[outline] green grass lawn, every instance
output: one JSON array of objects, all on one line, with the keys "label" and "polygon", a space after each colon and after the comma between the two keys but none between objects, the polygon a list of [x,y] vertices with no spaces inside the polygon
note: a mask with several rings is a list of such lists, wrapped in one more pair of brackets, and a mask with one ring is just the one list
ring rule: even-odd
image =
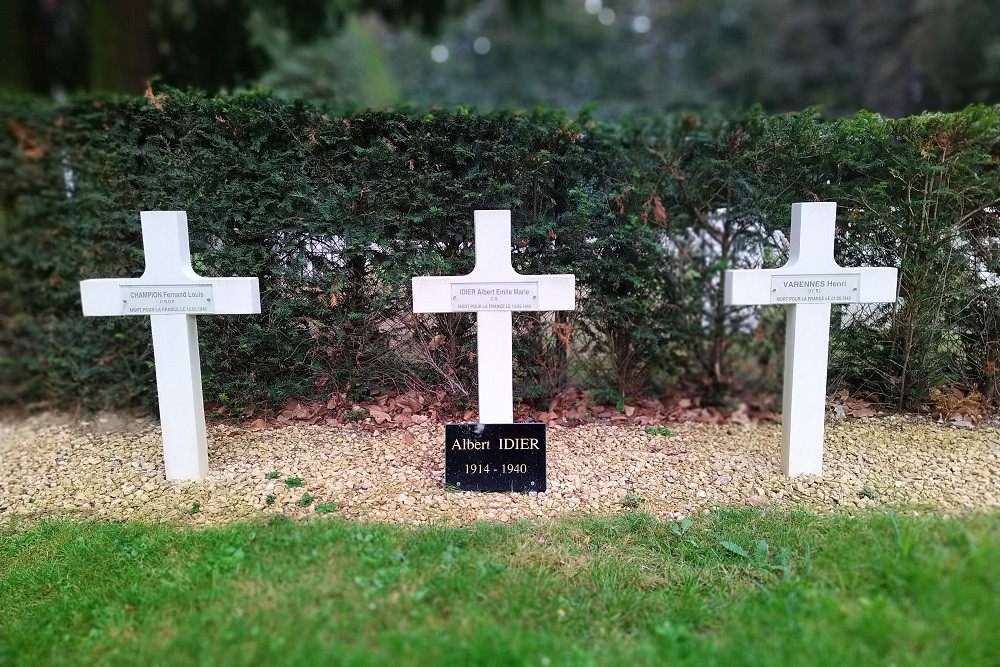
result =
[{"label": "green grass lawn", "polygon": [[198,531],[161,525],[56,522],[0,528],[0,665],[648,665],[1000,665],[1000,513],[957,519],[880,514],[819,517],[801,511],[723,510],[683,523],[661,522],[631,511],[605,519],[421,529],[355,524],[328,517],[305,523],[244,524]]}]

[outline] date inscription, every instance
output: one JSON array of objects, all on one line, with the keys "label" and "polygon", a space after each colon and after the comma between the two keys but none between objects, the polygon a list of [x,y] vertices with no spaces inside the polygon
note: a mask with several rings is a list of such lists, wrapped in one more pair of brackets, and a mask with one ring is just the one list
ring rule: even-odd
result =
[{"label": "date inscription", "polygon": [[465,473],[472,475],[487,475],[491,473],[498,472],[502,474],[508,474],[519,473],[523,474],[527,472],[528,468],[527,464],[522,463],[520,464],[502,464],[499,466],[487,464],[465,464]]}]

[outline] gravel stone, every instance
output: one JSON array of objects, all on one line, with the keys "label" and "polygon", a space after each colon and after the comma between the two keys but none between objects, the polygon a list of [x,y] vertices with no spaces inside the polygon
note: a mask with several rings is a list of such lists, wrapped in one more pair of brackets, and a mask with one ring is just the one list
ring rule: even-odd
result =
[{"label": "gravel stone", "polygon": [[[715,425],[690,422],[668,424],[674,436],[648,435],[642,426],[604,424],[548,428],[546,492],[528,494],[452,492],[444,490],[444,427],[428,421],[408,428],[375,432],[360,427],[290,426],[256,430],[230,425],[212,425],[208,429],[210,473],[204,481],[166,482],[157,423],[110,414],[85,421],[49,414],[0,422],[0,524],[52,517],[125,519],[202,526],[281,515],[294,518],[337,516],[358,521],[462,526],[480,520],[507,522],[525,519],[617,514],[632,508],[671,521],[724,505],[800,507],[816,512],[853,511],[887,505],[918,513],[956,514],[996,510],[1000,505],[1000,430],[996,427],[958,428],[907,415],[828,422],[824,474],[787,479],[779,472],[780,424],[760,423]],[[317,515],[316,506],[334,502],[334,511]],[[300,477],[303,486],[286,487],[285,478]],[[266,475],[277,470],[278,480]]]}]

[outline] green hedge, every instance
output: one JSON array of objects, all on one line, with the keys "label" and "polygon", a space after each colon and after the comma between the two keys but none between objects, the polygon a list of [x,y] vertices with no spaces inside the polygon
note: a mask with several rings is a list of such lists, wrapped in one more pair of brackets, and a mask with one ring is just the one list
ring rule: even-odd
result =
[{"label": "green hedge", "polygon": [[412,315],[409,289],[412,276],[465,273],[472,268],[472,211],[480,207],[513,209],[515,268],[523,272],[576,273],[579,308],[573,313],[515,315],[516,392],[540,405],[571,383],[612,401],[694,387],[718,401],[779,386],[783,329],[781,309],[726,309],[721,304],[721,274],[728,267],[783,263],[792,202],[815,200],[838,201],[838,259],[842,264],[900,266],[900,302],[834,318],[830,383],[911,407],[945,384],[975,387],[999,403],[1000,291],[982,272],[1000,273],[998,110],[984,107],[892,120],[865,113],[832,122],[811,111],[784,116],[681,114],[609,124],[547,112],[486,114],[464,109],[376,112],[341,117],[310,105],[253,93],[214,97],[168,89],[154,98],[78,98],[61,104],[5,97],[0,105],[0,401],[99,407],[155,403],[147,319],[81,317],[77,283],[84,278],[138,275],[142,268],[139,210],[187,210],[195,269],[205,275],[259,276],[263,315],[199,318],[206,399],[240,410],[340,392],[359,399],[375,389],[443,391],[460,402],[475,397],[474,319],[466,314]]}]

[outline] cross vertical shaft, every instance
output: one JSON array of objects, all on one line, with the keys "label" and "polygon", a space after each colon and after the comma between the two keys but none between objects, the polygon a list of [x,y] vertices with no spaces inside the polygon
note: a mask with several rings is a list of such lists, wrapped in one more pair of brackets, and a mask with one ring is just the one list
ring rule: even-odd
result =
[{"label": "cross vertical shaft", "polygon": [[827,370],[828,366],[831,304],[795,304],[786,307],[786,338],[784,362],[781,467],[785,475],[793,476],[820,472],[822,468]]},{"label": "cross vertical shaft", "polygon": [[475,265],[473,275],[479,272],[489,271],[513,274],[512,261],[511,238],[512,227],[510,211],[484,211],[474,211]]},{"label": "cross vertical shaft", "polygon": [[792,222],[791,227],[788,265],[797,267],[808,272],[818,272],[841,269],[834,260],[834,240],[836,228],[836,202],[815,202],[807,205],[797,204],[792,207]]},{"label": "cross vertical shaft", "polygon": [[511,311],[477,311],[477,347],[479,422],[490,424],[513,423],[513,410],[512,315]]},{"label": "cross vertical shaft", "polygon": [[194,280],[198,278],[191,266],[191,262],[187,219],[185,211],[144,211],[140,213],[145,264],[145,269],[141,279],[151,281],[169,282],[185,280]]},{"label": "cross vertical shaft", "polygon": [[150,315],[153,342],[155,371],[158,390],[158,401],[163,442],[166,479],[203,479],[208,471],[207,442],[196,316],[182,314]]},{"label": "cross vertical shaft", "polygon": [[[508,311],[480,311],[476,313],[477,325],[477,351],[479,423],[513,423],[513,410],[512,313]],[[511,254],[511,211],[474,211],[475,265],[472,275],[497,271],[513,273]]]}]

